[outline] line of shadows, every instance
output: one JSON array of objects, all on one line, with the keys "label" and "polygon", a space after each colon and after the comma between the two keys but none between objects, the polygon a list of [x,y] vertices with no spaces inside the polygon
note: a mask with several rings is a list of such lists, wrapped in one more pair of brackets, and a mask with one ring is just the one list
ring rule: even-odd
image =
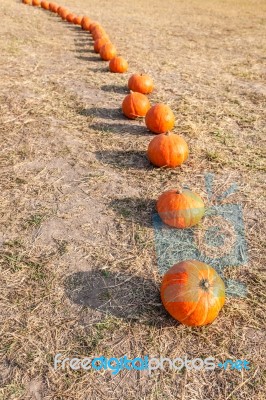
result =
[{"label": "line of shadows", "polygon": [[151,216],[155,209],[156,201],[152,199],[142,199],[135,197],[128,197],[120,199],[122,198],[113,199],[109,204],[110,208],[111,208],[120,216],[131,221],[134,220],[134,222],[141,226],[145,226],[151,228],[152,228],[152,220]]},{"label": "line of shadows", "polygon": [[101,85],[101,90],[108,92],[119,93],[119,94],[123,94],[125,95],[129,93],[127,86],[111,85],[103,85],[102,87]]},{"label": "line of shadows", "polygon": [[158,327],[174,326],[179,325],[166,312],[162,306],[159,293],[159,289],[153,280],[124,273],[114,273],[101,270],[93,270],[91,271],[74,273],[66,278],[64,283],[65,293],[72,303],[85,307],[99,311],[104,315],[110,315],[132,322],[137,322]]},{"label": "line of shadows", "polygon": [[148,170],[153,168],[147,158],[145,151],[129,151],[113,150],[108,151],[99,151],[95,152],[96,158],[100,161],[105,164],[113,165],[121,167],[132,168],[140,170],[143,169]]},{"label": "line of shadows", "polygon": [[78,111],[79,114],[83,116],[92,117],[97,117],[105,119],[118,120],[122,120],[127,121],[121,110],[121,108],[117,108],[97,107],[92,107],[85,109],[85,108]]},{"label": "line of shadows", "polygon": [[148,131],[143,125],[139,125],[127,123],[112,123],[102,122],[98,122],[96,123],[90,124],[90,128],[95,130],[98,131],[117,134],[127,134],[139,136],[142,135],[148,135],[152,136],[151,132]]}]

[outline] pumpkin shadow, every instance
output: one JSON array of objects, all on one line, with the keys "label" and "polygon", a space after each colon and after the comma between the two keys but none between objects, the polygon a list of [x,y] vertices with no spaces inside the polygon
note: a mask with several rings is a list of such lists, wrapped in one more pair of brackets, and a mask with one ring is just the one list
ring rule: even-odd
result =
[{"label": "pumpkin shadow", "polygon": [[139,170],[143,169],[146,170],[153,169],[152,165],[151,165],[146,156],[146,152],[142,151],[117,151],[112,150],[108,151],[99,151],[95,152],[96,158],[104,164],[114,165],[117,167],[131,168]]},{"label": "pumpkin shadow", "polygon": [[134,323],[142,323],[160,328],[167,326],[175,326],[180,325],[168,315],[161,304],[158,284],[153,280],[138,276],[131,275],[123,272],[112,272],[104,270],[93,270],[84,272],[77,272],[67,277],[64,282],[65,293],[68,299],[73,303],[83,307],[97,311],[104,315],[110,315]]},{"label": "pumpkin shadow", "polygon": [[129,197],[125,198],[118,198],[114,199],[109,203],[109,207],[116,213],[121,217],[127,220],[132,221],[132,220],[140,226],[144,226],[149,228],[153,228],[152,215],[155,209],[156,201],[152,199],[145,199],[134,197]]},{"label": "pumpkin shadow", "polygon": [[79,48],[75,50],[70,51],[74,53],[86,54],[91,53],[91,54],[95,54],[95,52],[91,49],[87,49],[89,48],[84,49],[85,45],[83,45],[82,48]]},{"label": "pumpkin shadow", "polygon": [[129,90],[128,90],[127,86],[109,85],[103,85],[102,87],[101,85],[101,90],[108,92],[118,93],[126,95],[127,94],[129,94]]},{"label": "pumpkin shadow", "polygon": [[118,120],[118,119],[126,121],[126,119],[121,110],[121,108],[116,108],[96,107],[91,107],[87,109],[83,109],[78,111],[80,115],[84,116],[93,117],[97,117],[105,119]]},{"label": "pumpkin shadow", "polygon": [[147,135],[151,135],[152,136],[151,132],[148,131],[145,126],[141,125],[138,125],[129,120],[125,120],[126,123],[117,123],[99,122],[91,124],[90,125],[91,128],[98,131],[111,133],[118,134],[127,134],[139,136]]},{"label": "pumpkin shadow", "polygon": [[85,61],[101,62],[102,62],[101,58],[96,56],[77,56],[78,59]]}]

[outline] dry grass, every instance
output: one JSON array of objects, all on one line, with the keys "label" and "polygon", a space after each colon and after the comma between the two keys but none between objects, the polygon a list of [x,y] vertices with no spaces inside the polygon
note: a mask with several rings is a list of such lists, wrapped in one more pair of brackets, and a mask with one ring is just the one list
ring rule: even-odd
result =
[{"label": "dry grass", "polygon": [[[164,2],[135,0],[129,7],[128,2],[77,0],[64,2],[72,9],[101,21],[122,54],[127,57],[131,68],[128,74],[119,76],[108,73],[106,65],[95,57],[87,34],[58,20],[56,16],[39,9],[21,5],[19,1],[1,0],[1,7],[1,197],[0,205],[1,293],[1,399],[127,399],[154,400],[265,399],[265,381],[263,345],[265,339],[265,323],[263,266],[265,262],[265,234],[263,230],[265,163],[263,156],[265,88],[263,81],[265,3],[261,0],[253,1],[168,0]],[[157,266],[151,217],[155,200],[162,191],[178,184],[187,184],[205,198],[204,175],[205,171],[217,173],[217,191],[237,180],[240,190],[229,199],[242,204],[249,252],[249,265],[226,268],[225,277],[242,281],[248,288],[248,297],[243,299],[229,298],[218,319],[211,326],[193,329],[178,325],[169,318],[159,305],[158,289],[160,281]],[[144,70],[154,77],[157,89],[151,96],[151,102],[165,101],[173,108],[177,121],[175,130],[185,137],[191,148],[191,158],[183,168],[171,171],[151,168],[145,157],[145,151],[152,136],[144,129],[142,121],[125,121],[119,110],[129,73]],[[162,372],[149,376],[135,372],[123,372],[114,378],[109,373],[53,371],[53,356],[60,352],[68,356],[106,355],[135,357],[146,354],[173,358],[186,355],[190,357],[244,358],[251,362],[252,371]],[[109,299],[108,307],[99,310],[98,298]],[[105,284],[116,288],[105,291],[98,290]],[[92,285],[91,295],[84,289]]]}]

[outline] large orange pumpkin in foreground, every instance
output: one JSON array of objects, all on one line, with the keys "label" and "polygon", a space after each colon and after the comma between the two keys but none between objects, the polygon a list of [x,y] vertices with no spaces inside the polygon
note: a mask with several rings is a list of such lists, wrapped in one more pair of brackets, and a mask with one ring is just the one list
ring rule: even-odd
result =
[{"label": "large orange pumpkin in foreground", "polygon": [[157,201],[156,208],[160,217],[164,223],[168,225],[173,227],[182,229],[191,227],[199,223],[203,216],[205,212],[205,207],[203,201],[199,195],[187,189],[181,190],[173,189],[175,190],[169,190],[161,194]]},{"label": "large orange pumpkin in foreground", "polygon": [[99,52],[102,59],[106,61],[109,61],[116,56],[117,52],[115,47],[112,43],[108,42],[101,47]]},{"label": "large orange pumpkin in foreground", "polygon": [[115,57],[111,59],[109,63],[109,70],[114,73],[123,73],[127,71],[128,69],[128,64],[126,60],[122,57]]},{"label": "large orange pumpkin in foreground", "polygon": [[134,92],[132,92],[124,98],[122,105],[122,110],[125,116],[126,116],[131,119],[135,119],[139,117],[144,117],[149,109],[150,109],[150,105],[149,100],[146,96],[140,93]]},{"label": "large orange pumpkin in foreground", "polygon": [[41,0],[32,0],[32,5],[35,6],[40,6],[41,4]]},{"label": "large orange pumpkin in foreground", "polygon": [[143,74],[133,74],[129,79],[128,84],[128,88],[133,91],[135,92],[139,92],[144,94],[148,94],[152,92],[154,88],[153,80],[150,76]]},{"label": "large orange pumpkin in foreground", "polygon": [[41,1],[41,7],[46,10],[49,10],[50,4],[48,1]]},{"label": "large orange pumpkin in foreground", "polygon": [[170,315],[181,323],[190,326],[201,326],[209,324],[217,317],[225,301],[225,286],[223,281],[214,269],[207,264],[194,260],[187,260],[179,263],[170,268],[163,277],[160,291],[163,305]]},{"label": "large orange pumpkin in foreground", "polygon": [[151,131],[158,134],[163,133],[169,131],[174,127],[175,119],[174,115],[170,107],[164,104],[155,104],[149,111],[146,116],[145,121],[147,128]]},{"label": "large orange pumpkin in foreground", "polygon": [[109,38],[108,36],[104,36],[100,38],[96,40],[95,39],[94,46],[94,51],[97,53],[99,53],[101,47],[107,43],[110,42]]},{"label": "large orange pumpkin in foreground", "polygon": [[187,160],[189,152],[188,146],[185,140],[181,137],[173,133],[168,132],[165,134],[161,134],[157,135],[153,138],[149,144],[147,153],[149,161],[154,165],[158,167],[164,167],[164,166],[172,168],[179,166]]}]

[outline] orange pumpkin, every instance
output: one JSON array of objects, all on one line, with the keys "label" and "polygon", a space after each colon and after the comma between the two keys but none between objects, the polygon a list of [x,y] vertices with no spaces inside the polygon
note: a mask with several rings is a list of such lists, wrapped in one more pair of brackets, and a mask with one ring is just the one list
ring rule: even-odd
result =
[{"label": "orange pumpkin", "polygon": [[104,36],[108,36],[107,35],[106,31],[103,28],[97,27],[93,29],[91,33],[92,35],[93,40],[96,40]]},{"label": "orange pumpkin", "polygon": [[70,23],[74,23],[74,20],[76,16],[76,14],[71,13],[67,15],[66,20]]},{"label": "orange pumpkin", "polygon": [[174,115],[170,107],[164,104],[157,104],[151,108],[147,114],[145,120],[147,128],[151,131],[158,134],[160,133],[164,133],[170,130],[174,127],[175,120]]},{"label": "orange pumpkin", "polygon": [[205,212],[205,207],[203,201],[199,195],[187,189],[181,190],[173,189],[162,193],[158,199],[156,206],[158,213],[163,222],[168,225],[177,228],[188,228],[193,226],[199,223],[203,216]]},{"label": "orange pumpkin", "polygon": [[109,36],[104,36],[99,39],[97,39],[94,43],[94,51],[97,53],[99,53],[101,47],[108,42],[110,42],[109,38],[107,37]]},{"label": "orange pumpkin", "polygon": [[57,13],[57,11],[59,7],[57,3],[50,3],[49,6],[50,11],[56,13]]},{"label": "orange pumpkin", "polygon": [[49,10],[50,6],[50,3],[47,1],[41,1],[41,7],[46,10]]},{"label": "orange pumpkin", "polygon": [[22,0],[22,4],[23,3],[26,5],[32,5],[32,0]]},{"label": "orange pumpkin", "polygon": [[81,24],[83,17],[83,16],[77,16],[75,17],[73,22],[75,22],[73,23],[77,25],[81,25]]},{"label": "orange pumpkin", "polygon": [[35,6],[40,6],[41,4],[41,0],[32,0],[32,5]]},{"label": "orange pumpkin", "polygon": [[126,60],[122,57],[114,57],[114,58],[110,60],[109,64],[109,68],[111,72],[116,73],[123,73],[127,71],[128,69],[128,64]]},{"label": "orange pumpkin", "polygon": [[91,22],[90,18],[86,16],[85,15],[82,19],[81,25],[83,30],[88,31],[89,31],[90,26]]},{"label": "orange pumpkin", "polygon": [[91,22],[90,27],[90,32],[92,33],[95,28],[99,26],[100,27],[101,27],[100,23],[96,21],[92,21],[94,22]]},{"label": "orange pumpkin", "polygon": [[154,137],[149,144],[147,153],[149,161],[153,164],[158,167],[162,167],[164,166],[172,168],[179,166],[187,160],[189,152],[188,146],[185,140],[181,137],[175,134],[169,132],[165,134],[160,134]]},{"label": "orange pumpkin", "polygon": [[154,88],[154,84],[152,79],[150,76],[143,74],[133,74],[129,79],[128,84],[128,88],[133,91],[138,92],[145,94],[148,94],[152,92]]},{"label": "orange pumpkin", "polygon": [[61,18],[64,20],[66,20],[67,15],[71,12],[69,10],[64,8],[60,13]]},{"label": "orange pumpkin", "polygon": [[102,59],[102,60],[109,61],[116,56],[117,52],[115,46],[110,42],[108,42],[101,47],[99,52]]},{"label": "orange pumpkin", "polygon": [[165,308],[172,317],[181,323],[188,326],[201,326],[209,324],[215,320],[223,306],[225,301],[225,286],[223,281],[216,271],[211,267],[205,263],[194,260],[186,260],[175,265],[170,268],[163,277],[160,290],[162,302]]},{"label": "orange pumpkin", "polygon": [[149,100],[146,96],[140,93],[135,92],[131,92],[130,94],[125,97],[122,104],[122,108],[123,114],[127,117],[131,119],[135,119],[139,117],[144,117],[149,109],[150,109],[150,105]]}]

